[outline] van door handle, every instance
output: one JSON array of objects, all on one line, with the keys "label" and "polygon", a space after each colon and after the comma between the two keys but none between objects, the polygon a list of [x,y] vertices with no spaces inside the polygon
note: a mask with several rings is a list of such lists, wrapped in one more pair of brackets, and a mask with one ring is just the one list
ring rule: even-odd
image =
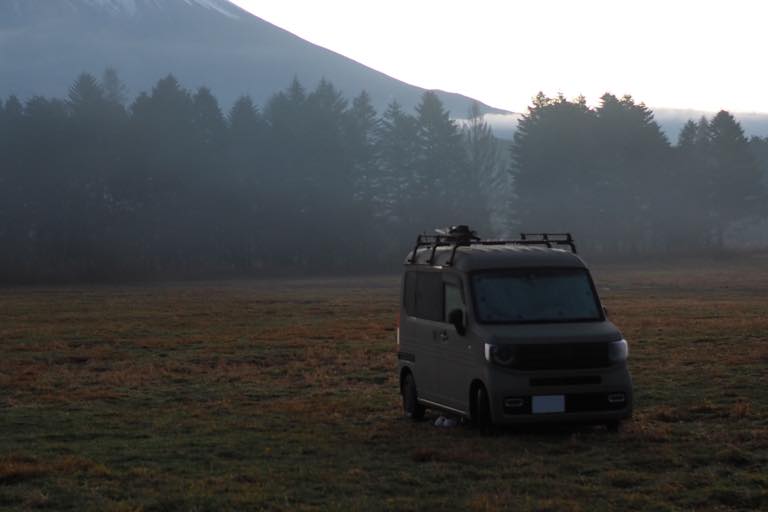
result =
[{"label": "van door handle", "polygon": [[447,331],[441,331],[439,336],[442,341],[447,341],[449,336]]}]

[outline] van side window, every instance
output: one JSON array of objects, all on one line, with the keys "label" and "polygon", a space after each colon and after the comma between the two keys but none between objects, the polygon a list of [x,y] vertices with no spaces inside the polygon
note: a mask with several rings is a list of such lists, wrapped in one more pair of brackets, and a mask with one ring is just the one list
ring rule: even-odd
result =
[{"label": "van side window", "polygon": [[449,313],[453,310],[458,309],[464,311],[464,305],[460,288],[458,285],[451,283],[444,283],[444,302],[443,321],[448,322]]},{"label": "van side window", "polygon": [[403,302],[406,311],[409,316],[416,316],[415,307],[416,286],[417,278],[417,273],[413,272],[409,272],[405,274],[404,293]]},{"label": "van side window", "polygon": [[404,294],[405,308],[407,313],[411,316],[434,321],[443,321],[443,283],[441,274],[434,272],[407,272],[405,279]]}]

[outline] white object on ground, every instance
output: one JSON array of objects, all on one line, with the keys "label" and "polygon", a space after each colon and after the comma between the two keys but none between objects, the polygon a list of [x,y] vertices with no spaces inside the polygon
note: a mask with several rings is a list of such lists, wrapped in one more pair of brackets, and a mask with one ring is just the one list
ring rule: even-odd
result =
[{"label": "white object on ground", "polygon": [[438,427],[449,428],[455,427],[458,423],[456,419],[450,418],[444,416],[440,416],[434,421],[434,426]]}]

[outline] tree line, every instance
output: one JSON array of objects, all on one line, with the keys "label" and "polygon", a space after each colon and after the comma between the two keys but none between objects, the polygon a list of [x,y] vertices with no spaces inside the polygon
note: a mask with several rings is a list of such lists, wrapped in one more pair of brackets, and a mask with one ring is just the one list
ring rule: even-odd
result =
[{"label": "tree line", "polygon": [[647,107],[628,96],[620,98],[606,93],[597,108],[590,108],[583,98],[568,100],[561,96],[552,99],[540,93],[519,123],[511,147],[517,204],[517,218],[521,226],[553,231],[569,230],[578,234],[578,239],[588,252],[612,255],[717,251],[724,247],[726,235],[765,218],[768,213],[767,193],[768,177],[768,138],[746,138],[740,125],[730,113],[722,110],[710,119],[691,120],[681,129],[676,146],[671,145]]},{"label": "tree line", "polygon": [[108,69],[100,79],[88,74],[79,76],[64,99],[35,97],[23,103],[11,95],[0,106],[0,282],[83,281],[309,273],[385,272],[397,268],[417,233],[440,226],[467,222],[484,235],[509,236],[514,229],[572,231],[587,251],[616,254],[720,247],[728,230],[765,214],[765,185],[768,139],[746,140],[737,122],[727,113],[687,124],[674,147],[668,142],[647,108],[627,97],[604,96],[600,107],[590,109],[583,99],[548,98],[540,93],[521,122],[511,146],[497,140],[475,105],[464,122],[454,121],[433,92],[425,92],[414,112],[406,112],[394,101],[379,115],[365,91],[349,101],[326,79],[308,91],[297,79],[260,107],[244,95],[225,113],[209,89],[188,90],[170,75],[130,102],[116,72]]},{"label": "tree line", "polygon": [[349,102],[325,79],[309,92],[296,80],[260,108],[244,95],[225,114],[209,89],[188,90],[170,75],[126,105],[125,90],[115,72],[108,70],[100,80],[86,73],[77,78],[65,99],[33,98],[23,104],[15,96],[0,102],[0,281],[26,281],[131,279],[288,273],[338,273],[396,269],[417,231],[450,223],[469,222],[488,232],[486,206],[480,177],[485,161],[477,165],[467,148],[494,145],[492,134],[478,117],[466,133],[451,119],[435,93],[425,92],[414,114],[406,112],[394,101],[379,117],[365,91]]}]

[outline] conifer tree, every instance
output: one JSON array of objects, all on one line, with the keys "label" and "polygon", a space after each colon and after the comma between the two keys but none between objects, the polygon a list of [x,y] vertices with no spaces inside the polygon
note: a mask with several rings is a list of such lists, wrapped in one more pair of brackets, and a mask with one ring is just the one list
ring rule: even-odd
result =
[{"label": "conifer tree", "polygon": [[697,137],[697,127],[696,123],[692,120],[688,120],[683,127],[680,132],[678,136],[678,147],[683,148],[691,148],[695,145]]},{"label": "conifer tree", "polygon": [[752,136],[749,141],[749,146],[755,159],[761,174],[763,184],[768,188],[768,137],[764,137]]},{"label": "conifer tree", "polygon": [[762,210],[762,203],[765,199],[765,191],[759,170],[741,126],[729,112],[721,111],[713,117],[709,124],[710,142],[710,153],[712,168],[711,182],[712,192],[710,196],[715,219],[714,228],[715,244],[722,246],[725,232],[729,226],[736,225],[740,222],[756,218]]},{"label": "conifer tree", "polygon": [[[666,233],[669,223],[669,212],[673,199],[670,194],[674,189],[659,184],[669,184],[670,177],[669,144],[658,124],[654,121],[653,114],[643,103],[636,104],[630,95],[620,98],[606,92],[602,97],[600,105],[595,111],[597,118],[599,149],[592,157],[595,171],[595,183],[592,190],[597,207],[596,218],[600,223],[602,230],[601,246],[612,245],[612,250],[637,252],[662,249],[669,237]],[[621,221],[617,222],[615,214],[618,210],[622,212]]]},{"label": "conifer tree", "polygon": [[416,196],[421,205],[421,222],[424,230],[438,226],[457,224],[487,223],[482,214],[475,211],[479,194],[478,184],[469,176],[467,156],[462,144],[462,137],[458,126],[452,119],[435,92],[426,90],[416,108],[419,149],[414,187]]},{"label": "conifer tree", "polygon": [[93,115],[104,105],[105,97],[104,91],[96,79],[91,74],[82,73],[71,87],[68,96],[68,103],[75,116],[84,116]]},{"label": "conifer tree", "polygon": [[216,99],[208,88],[202,86],[192,98],[192,109],[193,123],[198,139],[197,141],[204,149],[209,150],[222,147],[226,128],[225,119]]},{"label": "conifer tree", "polygon": [[347,150],[352,161],[355,197],[366,204],[371,204],[378,186],[378,174],[376,148],[376,134],[379,127],[379,122],[376,111],[373,106],[370,97],[366,91],[362,91],[352,102],[351,106],[346,113],[346,120],[344,136],[346,142]]},{"label": "conifer tree", "polygon": [[687,250],[705,248],[709,243],[710,221],[707,207],[709,190],[707,183],[708,125],[705,118],[697,122],[688,120],[678,135],[678,143],[672,156],[674,164],[666,192],[672,197],[670,206],[667,210],[667,230],[674,239],[673,248]]},{"label": "conifer tree", "polygon": [[[510,175],[503,170],[502,163],[501,148],[491,129],[481,113],[479,104],[475,100],[470,108],[466,125],[462,128],[463,138],[463,144],[467,153],[467,170],[465,188],[466,197],[464,201],[471,201],[473,211],[471,215],[472,219],[468,219],[479,232],[487,236],[491,226],[490,219],[492,212],[502,219],[502,230],[509,231],[512,227],[512,220],[507,218],[507,209],[494,208],[494,205],[501,205],[511,200],[512,192]],[[476,196],[473,200],[472,195]]]},{"label": "conifer tree", "polygon": [[394,101],[389,104],[382,117],[377,133],[377,152],[379,160],[380,186],[375,195],[378,210],[387,223],[399,229],[405,230],[409,226],[415,225],[418,216],[419,198],[417,191],[417,165],[419,156],[418,135],[418,127],[416,119],[404,111],[398,102]]},{"label": "conifer tree", "polygon": [[520,120],[511,146],[512,166],[511,171],[515,178],[521,227],[525,231],[540,232],[544,231],[557,232],[569,230],[581,239],[595,238],[594,228],[599,222],[599,206],[595,203],[593,192],[596,171],[593,159],[598,150],[596,113],[589,109],[583,99],[568,101],[564,97],[550,98],[539,92],[526,113]]},{"label": "conifer tree", "polygon": [[124,106],[127,102],[128,92],[126,85],[121,80],[117,71],[113,68],[109,67],[103,72],[100,84],[104,92],[105,99],[110,102],[116,105]]},{"label": "conifer tree", "polygon": [[264,177],[265,169],[268,165],[266,158],[268,142],[267,126],[260,112],[249,96],[242,96],[236,101],[230,110],[227,118],[228,132],[226,147],[227,151],[225,179],[225,185],[229,193],[227,208],[230,212],[230,218],[224,228],[227,232],[232,262],[239,272],[249,273],[258,268],[269,249],[262,242],[264,226],[263,220],[270,214],[265,208],[267,198],[274,192],[265,185]]},{"label": "conifer tree", "polygon": [[249,138],[264,129],[262,119],[257,106],[254,103],[250,96],[245,95],[237,99],[230,110],[227,118],[229,126],[231,137],[240,137]]}]

